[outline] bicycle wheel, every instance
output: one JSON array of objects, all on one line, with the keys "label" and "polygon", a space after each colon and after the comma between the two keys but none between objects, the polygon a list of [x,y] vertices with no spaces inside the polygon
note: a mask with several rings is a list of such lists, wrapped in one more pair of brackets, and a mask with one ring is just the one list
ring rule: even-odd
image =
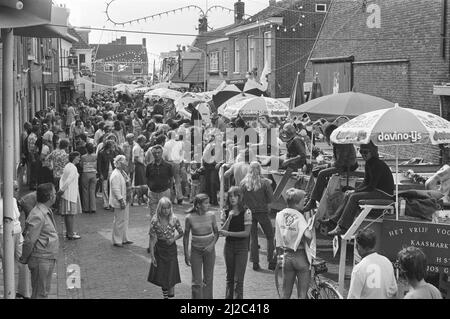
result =
[{"label": "bicycle wheel", "polygon": [[314,299],[343,299],[342,295],[338,292],[336,288],[328,282],[321,282],[317,291],[316,298]]}]

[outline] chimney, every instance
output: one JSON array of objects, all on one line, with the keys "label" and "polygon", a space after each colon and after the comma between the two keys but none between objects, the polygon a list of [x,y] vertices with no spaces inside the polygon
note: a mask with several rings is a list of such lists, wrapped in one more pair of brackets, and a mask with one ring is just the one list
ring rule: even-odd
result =
[{"label": "chimney", "polygon": [[242,23],[245,12],[245,6],[244,2],[241,2],[241,0],[237,0],[239,1],[234,4],[235,23],[236,24]]},{"label": "chimney", "polygon": [[126,42],[126,36],[121,36],[120,40],[120,44],[124,45],[128,44]]},{"label": "chimney", "polygon": [[145,49],[146,45],[146,38],[142,38],[142,45]]},{"label": "chimney", "polygon": [[199,21],[199,27],[198,25],[199,34],[206,33],[208,30],[208,24],[206,16],[202,16],[198,21]]}]

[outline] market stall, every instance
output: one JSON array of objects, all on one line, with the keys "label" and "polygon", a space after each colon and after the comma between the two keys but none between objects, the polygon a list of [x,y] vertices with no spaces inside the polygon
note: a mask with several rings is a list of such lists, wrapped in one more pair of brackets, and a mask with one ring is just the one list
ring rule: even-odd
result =
[{"label": "market stall", "polygon": [[[414,174],[400,174],[398,160],[398,145],[442,144],[450,142],[450,122],[436,115],[422,111],[399,107],[397,103],[394,108],[380,110],[367,113],[354,118],[334,131],[331,136],[331,142],[341,144],[367,144],[370,140],[376,145],[396,145],[395,182],[396,186],[395,199],[389,203],[385,201],[371,201],[359,202],[362,210],[346,233],[341,236],[341,247],[339,278],[339,291],[343,291],[347,245],[353,238],[356,231],[362,227],[371,227],[376,231],[381,239],[378,250],[394,262],[398,251],[405,246],[415,246],[421,248],[429,258],[430,270],[432,266],[439,275],[439,284],[449,273],[450,255],[448,234],[450,234],[450,220],[445,218],[446,213],[439,213],[437,209],[431,211],[430,216],[425,216],[423,211],[400,205],[400,199],[415,194],[415,200],[426,200],[434,198],[436,193],[400,192],[399,188],[402,180],[414,178]],[[382,215],[374,219],[369,214],[375,210],[384,211]],[[424,188],[419,186],[423,181],[416,176],[412,188]],[[448,288],[440,286],[441,290]]]}]

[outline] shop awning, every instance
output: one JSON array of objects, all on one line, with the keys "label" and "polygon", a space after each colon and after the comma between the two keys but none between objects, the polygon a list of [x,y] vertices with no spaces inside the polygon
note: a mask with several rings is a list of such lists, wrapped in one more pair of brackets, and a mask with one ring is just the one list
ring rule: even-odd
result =
[{"label": "shop awning", "polygon": [[76,38],[68,34],[67,27],[69,12],[67,8],[62,7],[58,7],[52,6],[51,11],[51,18],[50,23],[35,26],[31,27],[25,27],[14,29],[14,34],[22,36],[30,36],[40,38],[62,38],[70,42],[79,42]]},{"label": "shop awning", "polygon": [[0,29],[5,28],[14,28],[27,27],[37,25],[50,24],[52,12],[51,7],[52,0],[22,0],[23,8],[19,10],[11,6],[11,1],[5,0],[0,0]]}]

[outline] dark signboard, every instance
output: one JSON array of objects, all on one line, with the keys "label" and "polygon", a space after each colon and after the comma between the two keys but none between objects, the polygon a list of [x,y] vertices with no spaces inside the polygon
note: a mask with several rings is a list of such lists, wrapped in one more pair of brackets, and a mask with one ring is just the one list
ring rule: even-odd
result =
[{"label": "dark signboard", "polygon": [[76,56],[69,56],[68,59],[68,67],[70,68],[74,68],[74,69],[78,68],[78,57]]},{"label": "dark signboard", "polygon": [[403,247],[414,246],[423,250],[427,257],[429,266],[428,270],[432,272],[438,272],[442,271],[447,274],[450,272],[450,224],[441,224],[412,221],[405,221],[387,220],[385,219],[382,224],[381,245],[382,254],[393,261],[397,259],[397,254]]}]

